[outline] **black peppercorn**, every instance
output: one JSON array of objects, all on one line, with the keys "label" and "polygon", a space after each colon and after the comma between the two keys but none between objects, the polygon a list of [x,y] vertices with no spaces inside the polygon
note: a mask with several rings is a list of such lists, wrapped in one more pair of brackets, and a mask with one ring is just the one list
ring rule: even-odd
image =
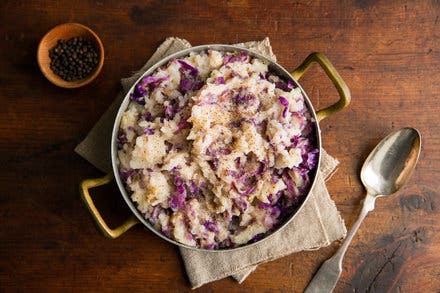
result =
[{"label": "black peppercorn", "polygon": [[57,44],[49,52],[49,56],[51,59],[50,67],[52,71],[66,81],[73,81],[83,79],[92,73],[98,65],[99,61],[98,54],[90,40],[80,37],[76,37],[68,40],[58,40]]}]

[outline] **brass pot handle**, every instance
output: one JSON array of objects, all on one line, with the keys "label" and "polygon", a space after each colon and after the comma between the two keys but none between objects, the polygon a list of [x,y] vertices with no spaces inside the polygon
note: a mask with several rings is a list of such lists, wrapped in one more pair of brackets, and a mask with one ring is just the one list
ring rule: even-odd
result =
[{"label": "brass pot handle", "polygon": [[351,95],[349,90],[346,84],[333,65],[328,59],[327,57],[320,53],[314,52],[307,57],[300,66],[297,67],[291,74],[295,80],[299,80],[311,65],[313,62],[317,62],[322,68],[331,80],[335,86],[340,95],[340,99],[335,103],[321,110],[317,111],[317,116],[318,122],[345,108],[349,105],[351,99]]},{"label": "brass pot handle", "polygon": [[81,196],[84,202],[91,214],[98,227],[104,236],[111,239],[115,239],[124,233],[133,226],[139,222],[135,216],[132,216],[128,219],[120,226],[114,229],[109,228],[109,227],[105,222],[96,207],[90,195],[89,190],[91,188],[103,185],[109,183],[113,178],[113,174],[110,173],[103,177],[94,179],[87,179],[81,182],[80,186],[80,190]]}]

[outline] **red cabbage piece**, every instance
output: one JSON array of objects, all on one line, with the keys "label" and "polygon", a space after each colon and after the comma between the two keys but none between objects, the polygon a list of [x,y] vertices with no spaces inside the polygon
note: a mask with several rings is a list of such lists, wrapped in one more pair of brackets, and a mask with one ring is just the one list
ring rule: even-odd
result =
[{"label": "red cabbage piece", "polygon": [[188,71],[191,75],[196,76],[198,75],[198,69],[189,64],[183,60],[179,60],[181,59],[177,60],[181,65],[184,70],[184,71]]},{"label": "red cabbage piece", "polygon": [[290,79],[287,83],[283,81],[279,81],[274,83],[276,88],[278,88],[286,92],[290,92],[294,87],[294,84]]},{"label": "red cabbage piece", "polygon": [[155,89],[161,82],[166,80],[169,78],[167,77],[161,77],[151,76],[147,76],[140,80],[142,81],[138,82],[144,87],[148,87],[150,90],[151,91]]},{"label": "red cabbage piece", "polygon": [[232,186],[237,193],[243,196],[246,196],[250,194],[255,190],[256,186],[256,184],[254,184],[256,180],[256,176],[252,175],[247,174],[249,173],[245,173],[243,174],[239,174],[240,176],[236,181],[232,183]]},{"label": "red cabbage piece", "polygon": [[249,242],[249,243],[253,243],[258,241],[262,239],[263,239],[266,234],[267,233],[262,233],[255,235]]},{"label": "red cabbage piece", "polygon": [[141,83],[137,83],[134,90],[134,94],[138,97],[143,97],[148,93],[148,89],[144,87]]},{"label": "red cabbage piece", "polygon": [[174,178],[174,185],[176,186],[176,190],[173,193],[169,201],[169,205],[172,210],[175,211],[186,208],[185,207],[185,201],[187,193],[185,188],[183,179],[178,175],[177,174]]},{"label": "red cabbage piece", "polygon": [[180,196],[186,197],[186,190],[184,186],[182,185],[184,184],[176,186],[177,191]]},{"label": "red cabbage piece", "polygon": [[245,52],[241,52],[240,54],[228,55],[224,57],[224,64],[235,62],[244,62],[248,60],[248,54]]},{"label": "red cabbage piece", "polygon": [[250,187],[242,193],[241,194],[242,196],[246,196],[250,194],[256,189],[256,185],[254,185]]},{"label": "red cabbage piece", "polygon": [[178,175],[177,174],[174,178],[174,185],[177,186],[182,186],[184,183],[183,179]]},{"label": "red cabbage piece", "polygon": [[275,82],[275,87],[282,90],[286,92],[290,91],[289,90],[286,83],[283,81],[278,81],[280,82]]},{"label": "red cabbage piece", "polygon": [[183,94],[185,94],[190,91],[196,91],[203,87],[204,83],[192,77],[183,77],[180,82],[180,92]]},{"label": "red cabbage piece", "polygon": [[268,210],[266,209],[271,209],[271,205],[270,204],[259,201],[258,203],[258,207],[261,209]]},{"label": "red cabbage piece", "polygon": [[279,191],[275,194],[271,194],[267,196],[268,200],[269,200],[271,205],[273,205],[277,203],[280,198],[283,194],[283,191]]},{"label": "red cabbage piece", "polygon": [[318,159],[319,150],[317,149],[313,149],[313,150],[306,152],[303,155],[302,153],[303,162],[302,160],[302,165],[309,170],[311,170],[316,166]]},{"label": "red cabbage piece", "polygon": [[238,93],[234,98],[234,103],[238,105],[243,104],[245,104],[251,101],[256,99],[256,97],[254,95],[250,94],[246,94]]},{"label": "red cabbage piece", "polygon": [[281,210],[279,206],[272,206],[271,215],[274,218],[278,218],[281,214]]},{"label": "red cabbage piece", "polygon": [[143,131],[144,134],[149,135],[153,135],[155,133],[155,129],[153,128],[145,128]]},{"label": "red cabbage piece", "polygon": [[163,234],[169,238],[171,238],[171,227],[172,226],[168,225],[166,226],[161,229]]},{"label": "red cabbage piece", "polygon": [[217,158],[215,158],[211,161],[207,161],[213,171],[217,171],[218,169],[219,159]]},{"label": "red cabbage piece", "polygon": [[156,205],[153,209],[151,213],[150,214],[150,218],[149,216],[150,221],[154,224],[157,223],[158,219],[158,217],[160,213],[162,210],[162,208],[158,205]]},{"label": "red cabbage piece", "polygon": [[248,206],[248,204],[244,198],[237,198],[233,199],[233,202],[238,209],[242,212],[245,212],[247,210]]},{"label": "red cabbage piece", "polygon": [[239,179],[240,175],[237,171],[231,170],[227,170],[227,175],[231,176],[236,179]]},{"label": "red cabbage piece", "polygon": [[177,60],[181,66],[182,67],[178,70],[182,73],[182,75],[179,86],[180,86],[180,91],[183,95],[190,91],[196,91],[203,87],[204,83],[197,78],[198,76],[198,70],[183,60],[178,59],[180,60]]},{"label": "red cabbage piece", "polygon": [[146,101],[145,103],[145,97],[143,96],[138,96],[134,93],[130,93],[130,99],[135,102],[142,106],[145,105]]},{"label": "red cabbage piece", "polygon": [[232,153],[232,151],[228,148],[219,148],[217,151],[218,154],[224,155],[228,155]]},{"label": "red cabbage piece", "polygon": [[123,182],[127,182],[127,180],[135,174],[137,173],[137,170],[135,169],[131,169],[123,170],[125,169],[120,169],[119,171],[120,177]]},{"label": "red cabbage piece", "polygon": [[172,133],[176,134],[180,133],[180,131],[190,126],[190,124],[187,120],[182,118],[179,122],[177,126],[177,129]]},{"label": "red cabbage piece", "polygon": [[165,112],[165,117],[168,119],[173,119],[176,113],[172,105],[167,105],[165,108],[164,114]]},{"label": "red cabbage piece", "polygon": [[187,184],[187,189],[189,193],[191,198],[198,197],[200,194],[200,188],[192,179],[191,181],[190,179],[189,184]]},{"label": "red cabbage piece", "polygon": [[148,93],[148,92],[152,91],[163,81],[169,78],[167,77],[162,77],[149,76],[142,78],[135,86],[134,90],[130,95],[130,99],[137,103],[141,105],[145,105],[145,99]]},{"label": "red cabbage piece", "polygon": [[182,93],[185,93],[191,90],[193,86],[193,80],[186,78],[182,78],[180,82],[180,89]]},{"label": "red cabbage piece", "polygon": [[281,214],[281,210],[280,207],[276,206],[270,206],[265,209],[269,212],[269,213],[265,215],[263,222],[265,226],[271,228],[280,221],[278,219]]},{"label": "red cabbage piece", "polygon": [[116,140],[118,145],[119,150],[120,149],[122,148],[124,144],[128,142],[127,139],[125,132],[124,132],[121,130],[119,130],[117,136]]},{"label": "red cabbage piece", "polygon": [[185,236],[188,240],[194,240],[194,237],[191,233],[187,232],[186,231]]},{"label": "red cabbage piece", "polygon": [[204,224],[205,228],[215,233],[219,233],[220,231],[216,222],[210,221],[206,221]]},{"label": "red cabbage piece", "polygon": [[285,97],[281,96],[279,96],[279,100],[280,102],[284,107],[283,114],[282,112],[282,117],[285,118],[286,116],[287,111],[289,107],[289,103],[287,99]]},{"label": "red cabbage piece", "polygon": [[186,190],[183,185],[179,185],[181,186],[176,186],[176,190],[175,191],[171,197],[169,201],[169,205],[170,207],[173,211],[182,210],[185,208]]},{"label": "red cabbage piece", "polygon": [[292,146],[291,144],[292,148],[296,148],[299,142],[299,140],[300,136],[298,135],[296,135],[291,138]]},{"label": "red cabbage piece", "polygon": [[220,76],[222,77],[218,77],[216,80],[216,84],[225,84],[225,80],[224,77]]},{"label": "red cabbage piece", "polygon": [[291,177],[286,168],[282,174],[282,178],[287,187],[287,190],[290,196],[292,197],[296,196],[295,187],[295,185]]},{"label": "red cabbage piece", "polygon": [[141,119],[142,117],[145,121],[152,122],[154,119],[151,113],[147,111],[145,113],[141,114]]}]

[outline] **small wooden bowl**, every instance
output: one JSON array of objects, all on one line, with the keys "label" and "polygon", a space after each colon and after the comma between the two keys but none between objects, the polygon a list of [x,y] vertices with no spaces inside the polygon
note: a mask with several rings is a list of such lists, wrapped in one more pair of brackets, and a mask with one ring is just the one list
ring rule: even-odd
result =
[{"label": "small wooden bowl", "polygon": [[[89,83],[97,77],[101,70],[104,62],[104,49],[101,41],[97,35],[89,28],[83,25],[76,23],[66,23],[57,26],[50,30],[41,40],[38,47],[37,58],[40,69],[46,78],[55,85],[65,88],[77,88],[85,85]],[[58,43],[56,42],[61,39],[66,40],[76,37],[82,37],[91,40],[92,44],[99,55],[99,62],[95,70],[88,76],[82,79],[74,81],[68,81],[64,80],[53,72],[50,67],[51,60],[49,56],[49,51]]]}]

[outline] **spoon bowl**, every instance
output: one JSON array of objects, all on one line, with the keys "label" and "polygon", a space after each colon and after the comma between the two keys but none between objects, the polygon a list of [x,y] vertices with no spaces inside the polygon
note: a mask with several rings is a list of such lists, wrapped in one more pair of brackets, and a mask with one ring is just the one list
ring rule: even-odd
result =
[{"label": "spoon bowl", "polygon": [[374,209],[375,201],[377,197],[392,194],[399,190],[406,182],[414,169],[419,157],[421,146],[421,139],[420,134],[415,128],[402,128],[384,138],[372,151],[365,161],[361,170],[361,179],[367,191],[360,214],[347,235],[343,244],[333,256],[324,262],[306,289],[304,293],[313,293],[330,292],[334,289],[342,271],[342,260],[349,245],[360,225],[368,213]]},{"label": "spoon bowl", "polygon": [[419,132],[413,128],[403,128],[390,134],[380,142],[368,156],[361,170],[361,180],[370,195],[375,196],[391,195],[400,189],[406,182],[409,178],[419,157],[421,146],[421,140]]}]

